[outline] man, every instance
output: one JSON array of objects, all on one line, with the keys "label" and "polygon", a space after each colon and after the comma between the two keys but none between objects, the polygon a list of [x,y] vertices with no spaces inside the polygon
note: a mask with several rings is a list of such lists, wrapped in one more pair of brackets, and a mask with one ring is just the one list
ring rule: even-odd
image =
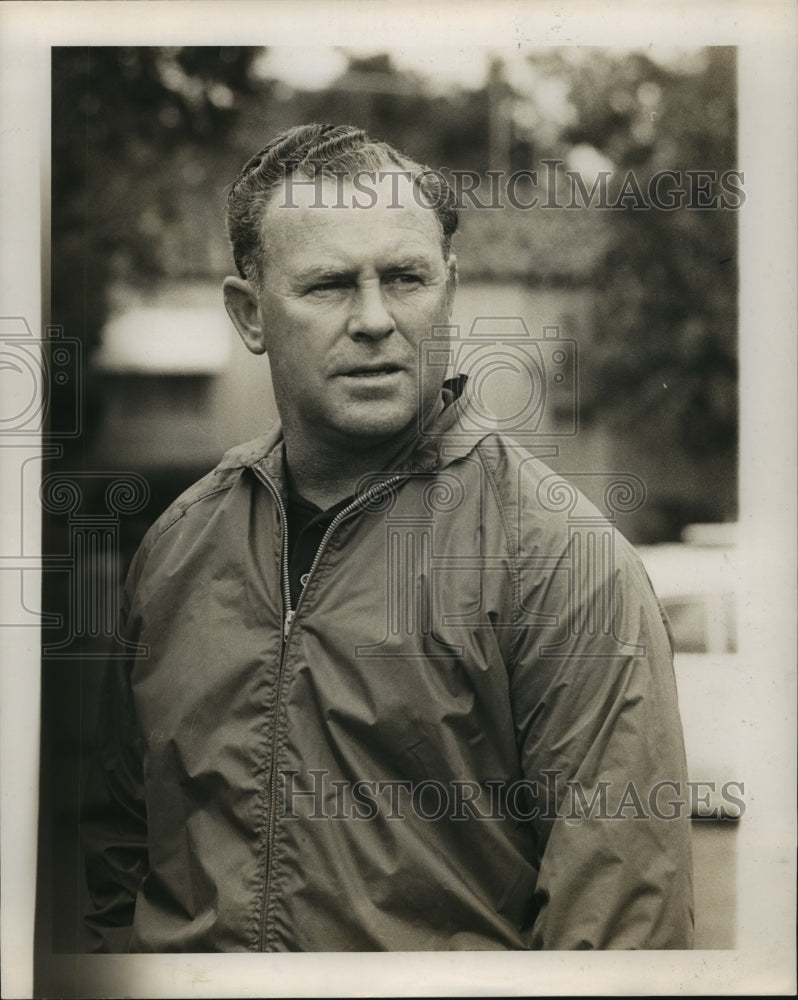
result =
[{"label": "man", "polygon": [[[668,636],[645,574],[630,547],[603,524],[613,552],[597,569],[567,513],[544,499],[552,474],[519,446],[476,419],[463,379],[445,383],[446,329],[456,286],[453,197],[441,178],[354,128],[310,125],[280,135],[244,167],[228,198],[228,226],[239,275],[223,283],[226,308],[250,352],[267,355],[282,427],[226,455],[218,467],[181,497],[151,529],[132,565],[125,598],[126,637],[147,651],[111,673],[103,705],[99,747],[106,812],[88,824],[88,875],[94,906],[89,918],[99,949],[149,951],[689,948],[693,927],[687,817],[673,804],[685,787],[685,765]],[[596,533],[598,513],[572,493]]]}]

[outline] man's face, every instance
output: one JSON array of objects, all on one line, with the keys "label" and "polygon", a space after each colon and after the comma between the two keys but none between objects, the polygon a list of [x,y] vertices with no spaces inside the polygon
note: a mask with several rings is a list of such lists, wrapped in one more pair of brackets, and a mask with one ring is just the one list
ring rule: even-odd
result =
[{"label": "man's face", "polygon": [[264,221],[266,256],[262,286],[252,297],[258,312],[247,333],[235,322],[251,350],[268,352],[276,401],[286,434],[304,435],[304,440],[340,446],[385,442],[410,431],[437,400],[445,373],[441,367],[422,367],[418,344],[430,336],[432,325],[448,323],[456,284],[455,258],[443,259],[440,229],[433,210],[416,203],[409,181],[393,176],[372,185],[378,200],[372,208],[352,208],[352,197],[364,204],[371,200],[353,188],[350,181],[320,180],[321,199],[313,185],[295,184],[288,200],[282,191],[274,194]]}]

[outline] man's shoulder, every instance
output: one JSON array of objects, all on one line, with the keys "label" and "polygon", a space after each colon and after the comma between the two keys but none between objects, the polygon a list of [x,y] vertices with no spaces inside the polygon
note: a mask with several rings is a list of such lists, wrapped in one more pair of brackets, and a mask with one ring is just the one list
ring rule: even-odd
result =
[{"label": "man's shoulder", "polygon": [[[583,578],[582,586],[598,587],[611,584],[619,600],[635,606],[648,605],[662,613],[642,562],[634,546],[620,530],[614,510],[644,498],[631,494],[643,486],[631,476],[624,477],[607,473],[557,473],[528,448],[507,435],[496,433],[486,436],[478,445],[482,465],[488,468],[510,547],[529,572],[528,560],[537,565],[568,572],[554,574],[564,585],[563,594],[576,585],[577,576]],[[588,488],[584,493],[580,488],[585,482]]]},{"label": "man's shoulder", "polygon": [[170,524],[181,517],[199,502],[230,489],[239,479],[244,468],[250,467],[267,456],[274,446],[273,436],[267,434],[242,444],[237,445],[225,452],[215,467],[190,486],[173,501],[153,526],[165,530]]},{"label": "man's shoulder", "polygon": [[282,433],[279,427],[275,425],[271,430],[251,440],[233,447],[226,451],[222,458],[210,475],[221,475],[222,473],[239,470],[253,465],[265,458],[274,451],[281,439]]},{"label": "man's shoulder", "polygon": [[479,443],[477,451],[491,481],[494,494],[519,549],[544,547],[553,554],[570,547],[576,534],[581,537],[611,535],[618,565],[639,563],[633,547],[618,529],[613,504],[606,502],[615,485],[623,491],[622,501],[627,504],[636,485],[632,480],[615,482],[611,474],[555,471],[541,456],[530,447],[501,432],[496,432],[485,436]]},{"label": "man's shoulder", "polygon": [[280,435],[271,432],[247,442],[234,446],[225,453],[215,467],[181,493],[163,512],[151,526],[144,537],[137,555],[137,561],[141,562],[163,536],[179,523],[184,521],[187,515],[196,514],[204,522],[208,516],[205,504],[221,498],[240,481],[244,470],[267,458],[275,447]]},{"label": "man's shoulder", "polygon": [[550,514],[553,520],[565,519],[577,509],[580,514],[601,517],[600,513],[574,482],[577,477],[554,470],[545,460],[552,456],[545,447],[538,449],[501,432],[492,432],[480,440],[476,449],[482,464],[504,502],[523,510],[527,515],[537,510],[541,515]]}]

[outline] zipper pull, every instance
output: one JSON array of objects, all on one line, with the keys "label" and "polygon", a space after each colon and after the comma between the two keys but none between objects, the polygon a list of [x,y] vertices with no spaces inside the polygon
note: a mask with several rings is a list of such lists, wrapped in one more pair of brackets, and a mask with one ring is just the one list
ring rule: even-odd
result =
[{"label": "zipper pull", "polygon": [[284,642],[286,642],[288,637],[295,613],[293,609],[290,609],[286,611],[284,622],[283,635]]}]

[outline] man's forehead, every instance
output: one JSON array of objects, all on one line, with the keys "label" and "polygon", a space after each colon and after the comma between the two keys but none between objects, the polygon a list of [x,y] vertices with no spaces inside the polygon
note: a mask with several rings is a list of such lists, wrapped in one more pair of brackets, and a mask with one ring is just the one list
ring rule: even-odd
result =
[{"label": "man's forehead", "polygon": [[417,177],[399,167],[386,166],[376,170],[359,170],[349,173],[319,173],[313,178],[301,172],[287,175],[273,191],[268,203],[268,214],[284,216],[294,213],[333,211],[339,213],[350,211],[357,213],[377,213],[388,211],[395,214],[404,211],[436,220],[433,207],[420,186]]},{"label": "man's forehead", "polygon": [[431,241],[438,247],[441,239],[441,231],[435,212],[426,201],[413,178],[400,168],[386,167],[379,171],[362,171],[351,174],[334,176],[319,174],[313,179],[302,174],[292,175],[273,192],[263,218],[265,242],[267,247],[280,237],[303,244],[358,238],[378,242],[381,235],[387,239],[419,243]]},{"label": "man's forehead", "polygon": [[278,203],[309,206],[322,204],[333,206],[345,201],[350,203],[355,195],[358,203],[386,207],[391,206],[396,208],[406,205],[430,208],[418,186],[418,176],[407,169],[387,163],[376,169],[358,169],[350,171],[326,169],[312,176],[301,170],[287,174],[275,192]]}]

